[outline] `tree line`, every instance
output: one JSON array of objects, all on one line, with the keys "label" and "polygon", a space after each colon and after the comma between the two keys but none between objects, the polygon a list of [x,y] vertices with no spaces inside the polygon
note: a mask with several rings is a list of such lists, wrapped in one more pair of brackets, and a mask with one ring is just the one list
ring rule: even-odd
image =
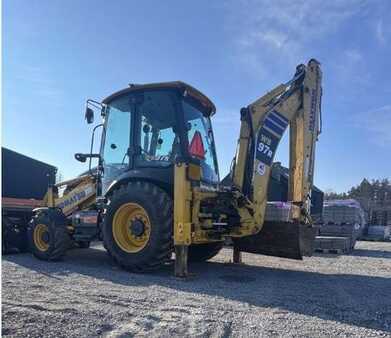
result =
[{"label": "tree line", "polygon": [[370,200],[374,201],[375,200],[380,201],[391,200],[391,184],[390,180],[386,178],[380,180],[378,179],[369,181],[368,179],[364,178],[360,184],[351,188],[348,192],[338,193],[331,190],[325,192],[324,197],[325,200],[340,199],[350,199],[365,200],[369,201]]}]

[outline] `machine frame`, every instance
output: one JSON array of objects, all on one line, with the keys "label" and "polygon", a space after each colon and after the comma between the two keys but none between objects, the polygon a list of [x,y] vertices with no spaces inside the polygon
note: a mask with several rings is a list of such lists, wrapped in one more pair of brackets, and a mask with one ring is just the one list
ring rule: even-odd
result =
[{"label": "machine frame", "polygon": [[[308,65],[299,65],[292,80],[279,86],[241,110],[241,124],[237,150],[230,176],[231,183],[227,186],[222,185],[218,180],[206,180],[203,159],[192,156],[189,151],[189,142],[183,102],[188,100],[198,107],[207,120],[215,113],[215,106],[207,97],[193,87],[181,82],[160,83],[144,85],[133,85],[109,96],[101,102],[87,100],[86,119],[89,124],[93,121],[93,108],[98,107],[103,118],[103,129],[100,154],[93,154],[93,139],[90,154],[74,154],[77,160],[84,162],[88,159],[98,158],[97,169],[90,169],[87,175],[50,187],[45,198],[47,209],[59,209],[68,220],[67,231],[74,240],[90,240],[101,237],[102,225],[110,207],[112,196],[130,183],[142,182],[154,185],[166,193],[173,202],[173,245],[175,249],[175,274],[182,277],[187,275],[188,252],[191,247],[213,243],[222,243],[229,238],[234,239],[234,262],[240,262],[240,251],[267,253],[262,246],[265,240],[278,242],[285,234],[288,239],[277,250],[273,245],[269,254],[293,258],[300,258],[311,251],[308,246],[315,233],[309,213],[311,188],[313,183],[315,152],[315,143],[320,132],[321,80],[320,64],[315,60],[310,60]],[[179,139],[179,149],[172,160],[164,166],[140,165],[138,160],[143,153],[140,138],[142,133],[139,107],[147,100],[146,109],[153,109],[153,104],[159,106],[159,102],[148,102],[148,92],[163,91],[175,111],[175,125],[171,127]],[[279,141],[290,124],[290,168],[289,199],[291,203],[290,222],[275,224],[264,221],[267,202],[267,190],[271,167]],[[121,170],[116,171],[109,183],[104,181],[109,175],[104,155],[111,106],[116,99],[124,97],[128,99],[131,116],[129,145],[123,158]],[[290,250],[284,250],[283,246],[288,244],[291,236],[297,236],[296,252],[292,254]],[[212,129],[206,133],[211,137],[214,164],[218,179],[218,169]],[[67,186],[62,196],[57,193],[60,186]],[[83,231],[82,224],[87,224],[89,239]],[[270,237],[268,232],[281,235],[279,239]],[[91,210],[96,210],[96,218],[91,220]],[[147,216],[143,217],[145,223],[150,223]],[[35,212],[48,212],[41,208]],[[135,223],[140,230],[140,220]],[[95,231],[90,232],[95,221]],[[88,220],[80,223],[84,216]],[[123,161],[128,157],[128,165]],[[118,146],[111,144],[113,150]],[[258,234],[268,234],[263,237]],[[140,246],[140,251],[146,246]]]}]

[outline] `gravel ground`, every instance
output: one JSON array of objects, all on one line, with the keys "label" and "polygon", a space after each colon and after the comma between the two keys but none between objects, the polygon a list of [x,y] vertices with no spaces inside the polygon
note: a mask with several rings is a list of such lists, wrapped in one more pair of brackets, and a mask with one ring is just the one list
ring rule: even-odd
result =
[{"label": "gravel ground", "polygon": [[2,337],[143,337],[181,337],[185,336],[204,337],[279,337],[304,336],[308,337],[353,336],[367,337],[378,336],[391,336],[391,243],[358,242],[354,255],[345,256],[319,255],[299,261],[247,254],[242,255],[246,265],[233,265],[228,263],[232,254],[231,249],[225,249],[209,263],[195,264],[190,268],[194,275],[186,281],[173,278],[173,267],[169,266],[150,274],[132,274],[121,270],[113,264],[99,245],[89,249],[77,249],[70,251],[63,262],[53,263],[42,262],[27,254],[4,256],[2,262]]}]

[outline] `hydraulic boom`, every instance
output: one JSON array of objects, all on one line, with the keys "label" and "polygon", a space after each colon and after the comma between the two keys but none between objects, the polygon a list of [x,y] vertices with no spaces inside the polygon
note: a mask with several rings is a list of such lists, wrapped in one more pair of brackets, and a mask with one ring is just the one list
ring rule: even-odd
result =
[{"label": "hydraulic boom", "polygon": [[310,60],[307,66],[299,65],[293,79],[287,83],[280,85],[262,97],[241,110],[241,127],[237,153],[232,173],[234,186],[238,188],[247,197],[252,201],[254,210],[254,223],[263,225],[267,198],[267,188],[274,156],[280,141],[286,129],[290,124],[290,162],[289,201],[300,206],[303,212],[302,217],[308,217],[310,209],[310,195],[313,179],[316,140],[320,132],[321,82],[321,72],[319,63],[315,60]]}]

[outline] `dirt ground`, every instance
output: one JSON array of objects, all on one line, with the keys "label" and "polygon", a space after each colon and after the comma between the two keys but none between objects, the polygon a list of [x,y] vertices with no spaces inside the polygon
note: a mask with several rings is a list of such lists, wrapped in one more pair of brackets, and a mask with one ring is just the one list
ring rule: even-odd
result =
[{"label": "dirt ground", "polygon": [[232,254],[231,249],[225,249],[214,259],[208,263],[191,265],[190,269],[194,275],[186,281],[173,278],[173,267],[169,266],[150,274],[134,274],[123,271],[113,264],[99,244],[89,249],[77,249],[70,251],[62,262],[50,263],[37,260],[28,254],[2,256],[2,337],[8,337],[185,337],[291,337],[300,336],[309,337],[352,336],[359,337],[386,336],[391,337],[391,243],[359,242],[353,255],[319,255],[299,261],[247,254],[242,255],[246,265],[233,265],[228,263]]}]

